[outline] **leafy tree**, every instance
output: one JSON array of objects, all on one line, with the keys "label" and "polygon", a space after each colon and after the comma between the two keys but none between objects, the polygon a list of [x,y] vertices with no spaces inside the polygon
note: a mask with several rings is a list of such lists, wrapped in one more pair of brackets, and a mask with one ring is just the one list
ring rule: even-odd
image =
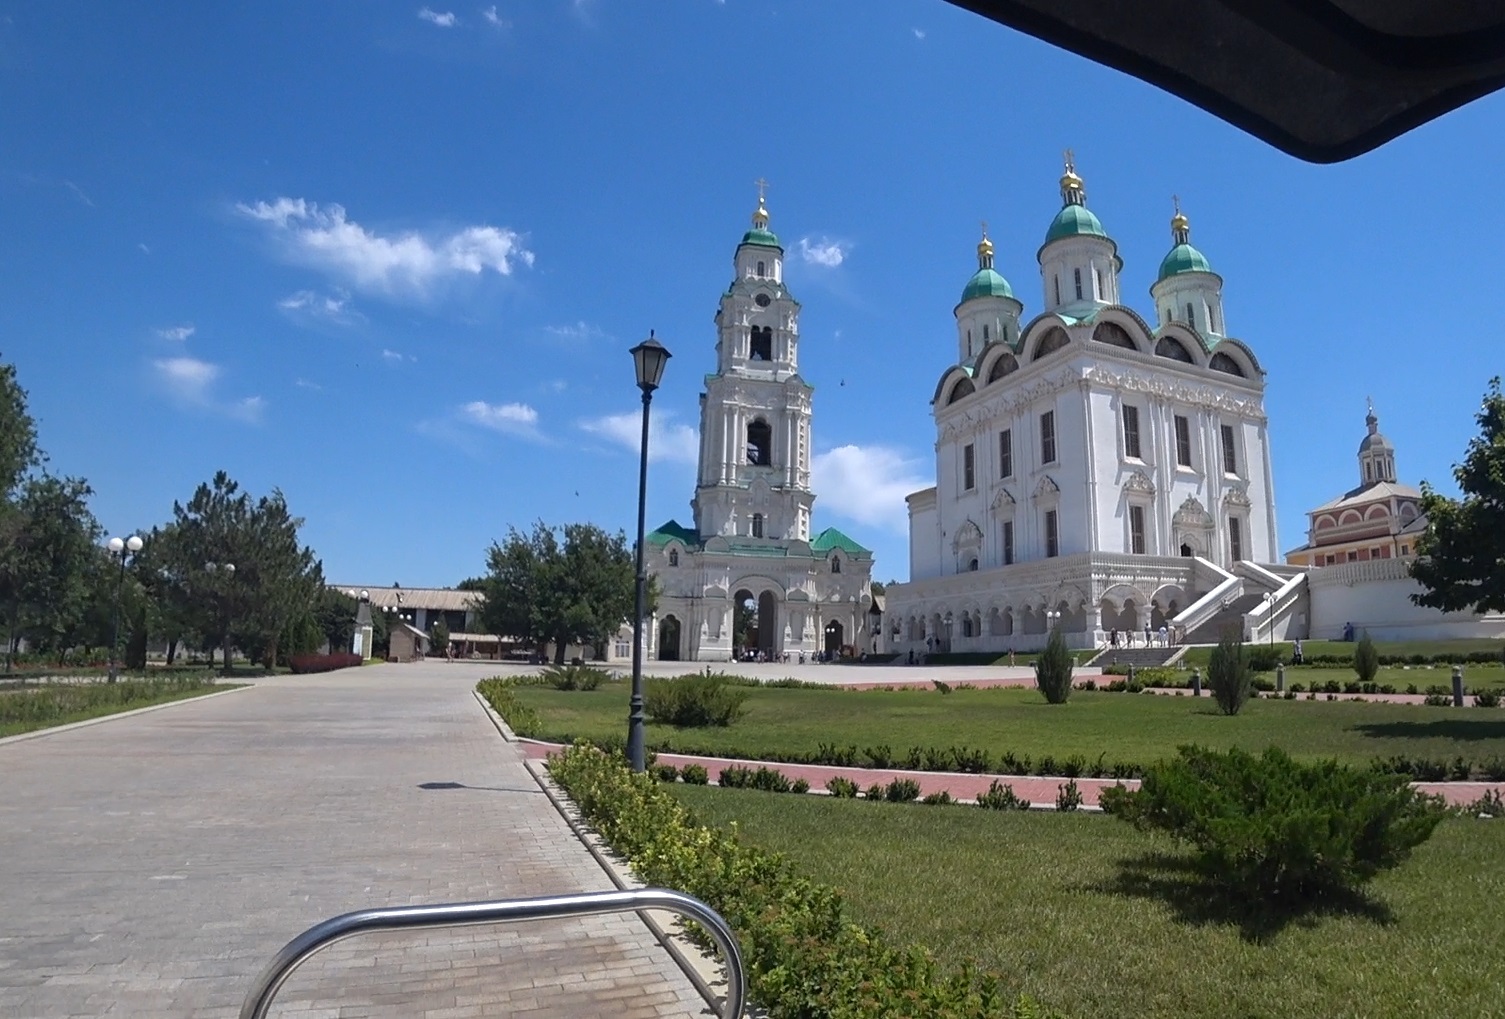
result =
[{"label": "leafy tree", "polygon": [[734,606],[734,623],[733,634],[737,647],[749,647],[757,645],[759,625],[757,603],[754,598],[736,602]]},{"label": "leafy tree", "polygon": [[10,635],[7,656],[8,670],[18,641],[24,635],[45,650],[66,647],[66,635],[75,629],[89,602],[91,573],[99,561],[98,539],[100,528],[86,505],[91,489],[83,480],[43,474],[26,480],[9,521],[7,546],[0,558],[0,598],[5,606]]},{"label": "leafy tree", "polygon": [[[335,588],[325,587],[319,595],[313,610],[313,615],[321,633],[331,652],[348,651],[353,645],[355,622],[358,607],[356,599]],[[381,613],[373,613],[373,619]]]},{"label": "leafy tree", "polygon": [[1069,697],[1071,690],[1073,663],[1067,647],[1062,629],[1058,624],[1052,629],[1045,648],[1036,660],[1035,666],[1037,685],[1049,704],[1065,704]]},{"label": "leafy tree", "polygon": [[558,530],[539,521],[527,535],[511,527],[506,539],[488,549],[485,584],[479,618],[489,632],[530,642],[539,647],[554,642],[556,664],[563,664],[567,644],[596,645],[611,638],[623,623],[631,619],[634,604],[635,566],[623,532],[611,534],[589,523],[568,524]]},{"label": "leafy tree", "polygon": [[1228,716],[1237,715],[1251,694],[1253,676],[1242,639],[1235,628],[1229,628],[1224,631],[1219,643],[1210,656],[1208,667],[1209,687],[1220,709]]},{"label": "leafy tree", "polygon": [[1428,525],[1416,543],[1417,557],[1410,566],[1411,574],[1425,590],[1410,597],[1416,604],[1446,611],[1505,612],[1505,504],[1505,396],[1501,393],[1500,377],[1494,377],[1475,418],[1481,433],[1470,441],[1463,463],[1454,467],[1454,477],[1463,496],[1459,501],[1440,496],[1423,480],[1421,506]]},{"label": "leafy tree", "polygon": [[456,585],[455,589],[461,591],[480,592],[485,593],[486,578],[482,577],[473,577],[471,578],[466,578]]},{"label": "leafy tree", "polygon": [[870,584],[870,593],[875,596],[883,595],[886,591],[886,585],[877,581],[872,581]]},{"label": "leafy tree", "polygon": [[432,624],[430,631],[430,649],[436,654],[442,653],[450,646],[450,631],[447,624],[440,618]]},{"label": "leafy tree", "polygon": [[1379,668],[1378,653],[1366,629],[1355,648],[1354,661],[1354,668],[1360,682],[1368,684],[1374,681]]},{"label": "leafy tree", "polygon": [[29,470],[42,462],[43,456],[38,448],[35,423],[28,411],[26,391],[19,386],[14,365],[0,363],[0,497],[9,498],[16,490]]}]

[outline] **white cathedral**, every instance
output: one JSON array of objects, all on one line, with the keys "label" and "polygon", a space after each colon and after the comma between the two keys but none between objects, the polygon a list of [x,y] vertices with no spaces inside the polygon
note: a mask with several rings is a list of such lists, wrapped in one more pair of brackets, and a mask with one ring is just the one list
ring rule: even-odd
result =
[{"label": "white cathedral", "polygon": [[1149,321],[1122,302],[1118,248],[1086,201],[1085,186],[1069,159],[1060,182],[1062,203],[1038,251],[1044,310],[1027,321],[1012,287],[993,267],[993,246],[985,234],[977,248],[979,265],[955,309],[957,357],[934,388],[936,486],[909,495],[910,582],[888,588],[884,626],[888,649],[902,653],[1026,650],[1040,647],[1056,624],[1074,647],[1100,645],[1111,631],[1196,631],[1242,616],[1284,634],[1304,625],[1306,608],[1297,570],[1279,562],[1263,370],[1250,347],[1230,334],[1222,309],[1222,280],[1190,241],[1188,220],[1178,209],[1171,223],[1172,245],[1150,290],[1155,309]]},{"label": "white cathedral", "polygon": [[[812,387],[799,375],[799,306],[783,283],[783,249],[770,229],[762,194],[751,225],[734,252],[735,275],[716,312],[716,366],[700,398],[700,446],[692,528],[671,520],[645,536],[648,569],[658,584],[657,611],[647,636],[649,656],[665,660],[726,661],[756,651],[766,658],[873,650],[870,618],[872,553],[834,527],[812,535],[811,445]],[[739,634],[739,619],[756,621]]]}]

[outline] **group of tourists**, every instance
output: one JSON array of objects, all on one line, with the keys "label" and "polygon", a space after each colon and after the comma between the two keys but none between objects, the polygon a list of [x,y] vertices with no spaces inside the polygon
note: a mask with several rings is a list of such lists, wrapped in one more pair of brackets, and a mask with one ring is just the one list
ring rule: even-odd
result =
[{"label": "group of tourists", "polygon": [[[1147,648],[1154,647],[1169,647],[1171,634],[1167,625],[1163,623],[1157,632],[1147,623],[1143,629],[1143,642],[1140,646]],[[1136,631],[1131,629],[1121,630],[1114,628],[1109,631],[1108,646],[1114,648],[1122,647],[1130,648],[1135,646]]]}]

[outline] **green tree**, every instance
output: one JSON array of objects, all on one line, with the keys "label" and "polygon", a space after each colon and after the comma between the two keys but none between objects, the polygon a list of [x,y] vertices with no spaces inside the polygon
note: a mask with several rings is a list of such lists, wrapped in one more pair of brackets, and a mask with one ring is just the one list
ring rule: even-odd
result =
[{"label": "green tree", "polygon": [[1366,629],[1362,634],[1356,646],[1354,656],[1354,668],[1360,682],[1368,684],[1374,681],[1379,668],[1379,662],[1377,650]]},{"label": "green tree", "polygon": [[1253,676],[1247,657],[1246,649],[1236,629],[1228,628],[1224,632],[1217,647],[1212,651],[1208,666],[1209,687],[1220,709],[1226,715],[1237,715],[1251,694]]},{"label": "green tree", "polygon": [[0,497],[8,501],[29,471],[44,459],[38,447],[35,423],[29,413],[26,392],[19,384],[14,365],[0,363]]},{"label": "green tree", "polygon": [[1463,498],[1456,500],[1439,495],[1423,480],[1421,506],[1428,524],[1416,543],[1417,557],[1410,566],[1411,575],[1425,590],[1410,597],[1416,604],[1446,611],[1505,612],[1505,496],[1505,401],[1499,376],[1491,380],[1476,420],[1481,433],[1470,441],[1463,463],[1454,466],[1453,474]]},{"label": "green tree", "polygon": [[526,641],[540,648],[551,641],[555,646],[555,663],[563,665],[567,644],[596,645],[611,638],[633,613],[635,572],[632,554],[622,532],[611,534],[589,523],[568,524],[558,530],[539,521],[527,535],[511,527],[506,539],[488,549],[485,584],[479,618],[490,633]]},{"label": "green tree", "polygon": [[6,608],[9,633],[7,671],[19,638],[24,636],[44,650],[56,650],[67,647],[66,636],[75,630],[90,601],[92,573],[99,561],[98,541],[100,528],[86,505],[91,489],[83,480],[42,474],[25,481],[10,520],[9,543],[0,559],[0,597]]},{"label": "green tree", "polygon": [[[318,597],[313,612],[321,633],[331,652],[348,651],[353,645],[355,622],[358,606],[356,599],[335,588],[325,587]],[[381,613],[373,611],[373,621]]]},{"label": "green tree", "polygon": [[450,631],[447,625],[442,619],[437,619],[430,628],[430,649],[433,654],[443,654],[450,645]]},{"label": "green tree", "polygon": [[1062,629],[1058,623],[1051,631],[1045,648],[1037,658],[1035,664],[1037,685],[1049,704],[1065,704],[1070,696],[1072,685],[1073,662],[1067,647]]}]

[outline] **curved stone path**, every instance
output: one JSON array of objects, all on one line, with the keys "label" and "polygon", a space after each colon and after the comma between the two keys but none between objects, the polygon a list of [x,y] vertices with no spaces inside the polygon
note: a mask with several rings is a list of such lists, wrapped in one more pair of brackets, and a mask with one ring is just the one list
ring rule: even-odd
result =
[{"label": "curved stone path", "polygon": [[[435,664],[373,666],[322,675],[261,680],[250,689],[18,741],[0,743],[0,1014],[8,1019],[77,1019],[109,1015],[225,1019],[235,1016],[252,979],[285,941],[322,919],[357,908],[611,889],[612,884],[527,773],[519,748],[501,739],[471,691],[485,671]],[[703,999],[635,915],[351,939],[312,959],[286,985],[271,1014],[312,1019],[343,1017],[613,1016],[687,1019],[707,1013]]]}]

